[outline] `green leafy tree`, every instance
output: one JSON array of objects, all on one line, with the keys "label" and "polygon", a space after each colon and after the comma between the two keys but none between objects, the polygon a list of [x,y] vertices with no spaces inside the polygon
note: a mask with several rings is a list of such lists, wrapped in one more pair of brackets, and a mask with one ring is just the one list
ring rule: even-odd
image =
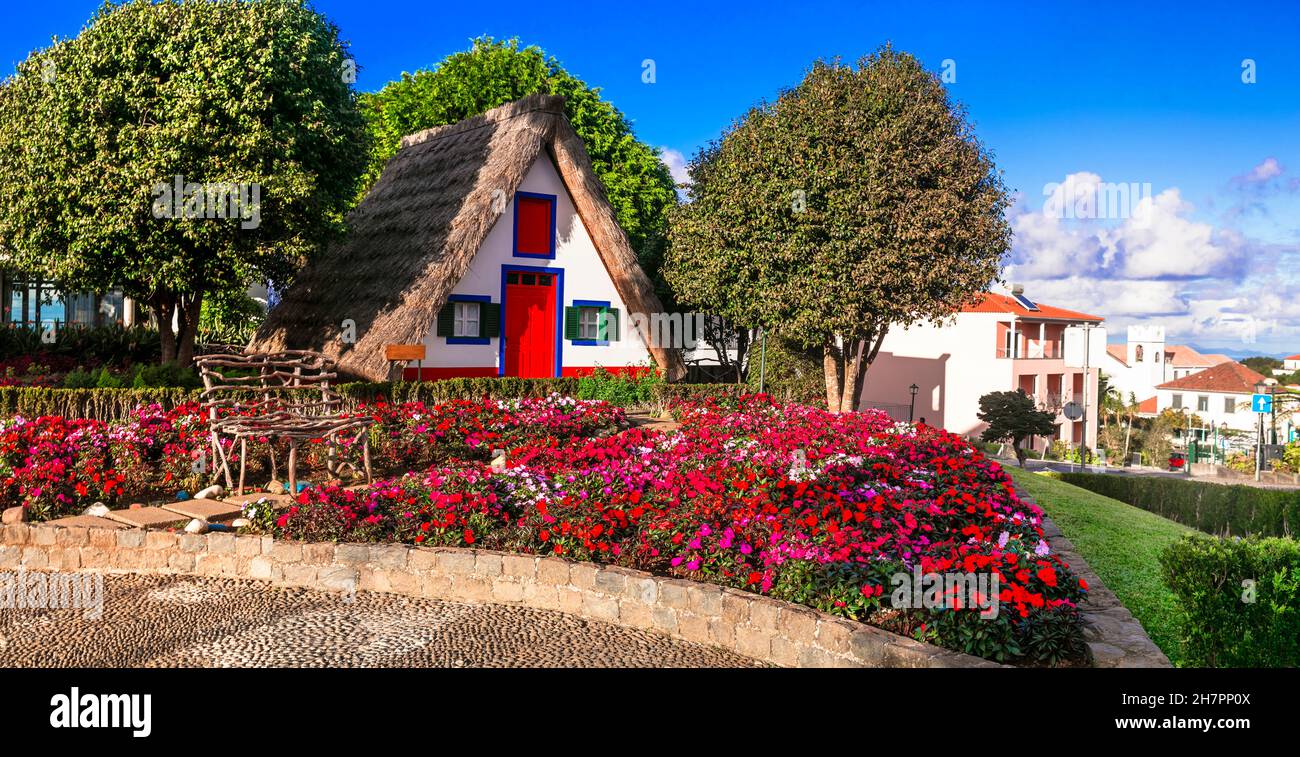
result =
[{"label": "green leafy tree", "polygon": [[950,101],[940,81],[913,57],[886,46],[853,67],[834,62],[817,62],[800,85],[743,116],[720,140],[701,151],[691,162],[690,200],[672,212],[665,277],[682,303],[719,313],[738,327],[761,326],[795,343],[821,350],[828,407],[839,412],[858,408],[865,376],[889,328],[948,318],[995,282],[1011,235],[1003,213],[1009,197],[990,156],[975,137],[961,109]]},{"label": "green leafy tree", "polygon": [[1266,376],[1271,376],[1274,369],[1281,369],[1284,365],[1283,361],[1271,357],[1263,356],[1253,356],[1242,359],[1240,362],[1247,367],[1257,372]]},{"label": "green leafy tree", "polygon": [[1036,436],[1049,436],[1056,432],[1055,420],[1052,413],[1038,410],[1032,397],[1019,389],[1012,391],[991,392],[980,397],[977,417],[988,425],[981,433],[981,440],[988,442],[1011,441],[1019,465],[1024,468],[1025,454],[1020,445],[1025,439]]},{"label": "green leafy tree", "polygon": [[365,163],[367,133],[351,83],[353,67],[335,26],[302,1],[137,0],[123,5],[104,4],[75,39],[56,39],[50,47],[31,53],[0,91],[0,243],[20,267],[42,271],[70,289],[101,290],[115,286],[152,308],[162,331],[162,361],[189,362],[205,295],[245,288],[256,280],[282,284],[322,245],[339,233]]},{"label": "green leafy tree", "polygon": [[[432,69],[403,74],[401,79],[390,83],[377,93],[362,95],[362,106],[374,140],[364,188],[376,181],[388,159],[395,154],[403,136],[437,126],[454,123],[534,93],[564,95],[566,115],[585,146],[619,222],[628,235],[644,269],[657,282],[662,259],[667,210],[677,202],[674,182],[657,150],[636,139],[627,117],[600,96],[600,89],[591,87],[562,68],[558,61],[536,46],[521,47],[517,39],[501,41],[485,36],[474,40],[470,49],[450,55]],[[669,294],[661,284],[661,296]]]}]

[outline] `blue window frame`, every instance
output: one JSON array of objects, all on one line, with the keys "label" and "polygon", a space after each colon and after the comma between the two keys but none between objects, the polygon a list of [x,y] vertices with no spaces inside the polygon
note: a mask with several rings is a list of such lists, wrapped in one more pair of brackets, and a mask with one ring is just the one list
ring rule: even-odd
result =
[{"label": "blue window frame", "polygon": [[[610,308],[612,302],[608,301],[580,300],[574,300],[572,304],[573,308],[593,308],[597,314],[602,310]],[[573,339],[570,343],[575,346],[608,346],[610,342],[606,339],[604,340],[598,339]],[[579,325],[580,330],[583,326],[581,319]]]},{"label": "blue window frame", "polygon": [[[490,337],[462,337],[450,336],[446,338],[446,343],[450,345],[486,345],[490,344]],[[462,302],[485,303],[491,303],[491,296],[455,294],[451,294],[447,300],[451,303]],[[482,311],[480,313],[480,320],[483,316]]]},{"label": "blue window frame", "polygon": [[[519,191],[515,194],[513,227],[512,232],[512,254],[517,257],[551,259],[556,259],[556,217],[558,201],[556,195]],[[548,201],[550,210],[549,219],[548,243],[546,252],[521,252],[519,248],[520,198],[525,198]]]}]

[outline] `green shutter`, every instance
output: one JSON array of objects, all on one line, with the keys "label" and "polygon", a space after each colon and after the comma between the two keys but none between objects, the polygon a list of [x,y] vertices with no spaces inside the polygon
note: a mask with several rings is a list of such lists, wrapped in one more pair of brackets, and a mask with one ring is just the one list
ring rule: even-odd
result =
[{"label": "green shutter", "polygon": [[564,338],[571,341],[579,338],[579,320],[580,308],[574,307],[566,307],[564,313]]},{"label": "green shutter", "polygon": [[500,334],[500,327],[499,323],[500,313],[500,304],[496,303],[480,303],[480,329],[479,336],[483,338],[497,338]]},{"label": "green shutter", "polygon": [[602,316],[598,322],[600,327],[599,338],[606,341],[619,341],[619,313],[618,309],[610,308],[602,308]]},{"label": "green shutter", "polygon": [[454,327],[454,304],[449,302],[442,307],[438,314],[436,330],[436,335],[440,337],[448,337],[452,336]]}]

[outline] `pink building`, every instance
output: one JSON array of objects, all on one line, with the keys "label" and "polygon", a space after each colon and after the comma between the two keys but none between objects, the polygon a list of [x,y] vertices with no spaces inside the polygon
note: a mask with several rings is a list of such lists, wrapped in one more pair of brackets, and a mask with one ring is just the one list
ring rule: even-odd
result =
[{"label": "pink building", "polygon": [[[1067,367],[1063,358],[1064,332],[1068,326],[1099,325],[1103,318],[1031,301],[1022,295],[985,294],[979,303],[960,312],[950,322],[891,329],[867,375],[862,407],[882,407],[905,421],[910,403],[910,386],[916,384],[915,418],[956,433],[977,435],[985,426],[977,417],[980,396],[990,392],[1020,389],[1036,399],[1040,408],[1057,413],[1058,432],[1055,438],[1095,448],[1097,439],[1096,402],[1098,367],[1090,366],[1086,380],[1083,369]],[[1066,403],[1073,401],[1083,404],[1086,390],[1088,415],[1080,421],[1068,421],[1061,412]],[[1051,439],[1035,439],[1033,448],[1042,449]]]}]

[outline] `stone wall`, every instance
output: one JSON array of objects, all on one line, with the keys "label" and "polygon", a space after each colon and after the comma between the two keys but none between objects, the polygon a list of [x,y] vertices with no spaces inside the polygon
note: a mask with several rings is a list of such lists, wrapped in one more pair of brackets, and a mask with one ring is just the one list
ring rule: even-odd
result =
[{"label": "stone wall", "polygon": [[4,526],[0,541],[0,570],[14,568],[178,573],[262,580],[276,584],[347,593],[360,590],[394,593],[460,602],[518,605],[566,612],[588,619],[659,632],[687,641],[715,645],[774,665],[809,667],[999,667],[994,663],[929,645],[869,626],[747,592],[592,563],[574,563],[556,558],[450,548],[427,548],[393,544],[301,543],[223,532],[192,534],[129,528],[87,528],[16,523]]}]

